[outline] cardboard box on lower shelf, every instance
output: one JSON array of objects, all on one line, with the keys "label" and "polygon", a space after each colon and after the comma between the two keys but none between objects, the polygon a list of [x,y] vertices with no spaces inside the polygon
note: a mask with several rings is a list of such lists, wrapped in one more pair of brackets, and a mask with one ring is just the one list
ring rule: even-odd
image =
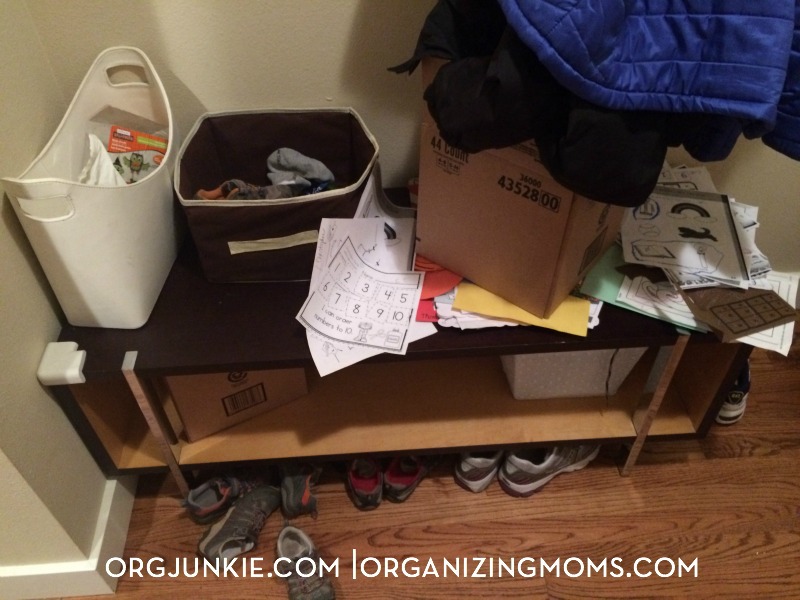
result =
[{"label": "cardboard box on lower shelf", "polygon": [[167,376],[163,380],[182,422],[186,438],[190,443],[280,406],[307,394],[308,390],[304,368],[292,368],[257,371]]}]

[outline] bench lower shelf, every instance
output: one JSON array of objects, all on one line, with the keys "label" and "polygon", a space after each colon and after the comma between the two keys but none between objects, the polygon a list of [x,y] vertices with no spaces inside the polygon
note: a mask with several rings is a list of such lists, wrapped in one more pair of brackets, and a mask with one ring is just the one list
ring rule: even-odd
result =
[{"label": "bench lower shelf", "polygon": [[[633,415],[644,400],[642,392],[655,357],[655,349],[643,357],[614,396],[514,400],[498,357],[460,358],[357,365],[323,378],[309,375],[309,395],[193,443],[181,439],[171,447],[181,468],[217,463],[306,457],[325,458],[367,453],[419,452],[578,441],[631,441],[637,436]],[[116,468],[121,472],[166,468],[163,453],[147,425],[123,377],[71,386],[71,391]],[[712,405],[723,376],[731,369],[739,349],[734,345],[689,345],[650,430],[649,436],[687,437],[697,435]]]}]

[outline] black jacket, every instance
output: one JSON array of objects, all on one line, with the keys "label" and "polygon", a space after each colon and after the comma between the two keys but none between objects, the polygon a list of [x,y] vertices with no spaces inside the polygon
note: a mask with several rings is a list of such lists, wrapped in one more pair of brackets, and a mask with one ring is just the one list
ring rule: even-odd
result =
[{"label": "black jacket", "polygon": [[[424,93],[424,98],[443,138],[451,145],[469,152],[502,147],[533,139],[539,148],[542,162],[557,181],[577,193],[598,201],[625,206],[637,206],[645,201],[656,185],[669,146],[683,145],[698,160],[722,160],[731,150],[739,135],[729,135],[731,128],[728,118],[714,115],[678,114],[650,111],[625,111],[606,109],[579,98],[561,86],[507,24],[498,4],[493,0],[440,0],[425,21],[412,58],[390,70],[411,73],[423,57],[435,57],[448,59]],[[703,144],[710,135],[717,135],[713,148]],[[719,143],[720,131],[725,131],[726,139]]]}]

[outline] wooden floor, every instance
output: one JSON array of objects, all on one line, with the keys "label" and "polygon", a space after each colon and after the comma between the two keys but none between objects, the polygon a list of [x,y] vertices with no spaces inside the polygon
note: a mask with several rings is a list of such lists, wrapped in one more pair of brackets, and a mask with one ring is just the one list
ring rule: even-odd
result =
[{"label": "wooden floor", "polygon": [[[753,386],[744,420],[730,427],[715,426],[704,441],[648,443],[631,477],[621,478],[611,456],[603,455],[586,469],[558,477],[531,498],[510,498],[495,483],[485,492],[473,495],[457,486],[452,479],[452,457],[446,459],[404,504],[383,503],[376,511],[361,513],[348,500],[338,472],[330,464],[317,491],[319,518],[301,517],[293,522],[313,537],[328,565],[339,557],[339,576],[334,582],[338,599],[534,598],[800,598],[800,343],[787,358],[755,350],[752,360]],[[176,488],[161,476],[141,478],[124,558],[163,558],[171,571],[178,556],[194,561],[196,545],[204,529],[183,516]],[[164,598],[242,599],[287,598],[285,583],[277,578],[232,577],[158,578],[122,576],[115,599]],[[420,577],[353,575],[353,550],[360,558],[417,558]],[[262,559],[263,575],[270,570],[283,517],[275,512],[263,528],[256,550],[245,556]],[[529,557],[537,562],[521,561],[523,572],[536,565],[536,577],[497,576],[498,558],[508,563]],[[590,559],[597,566],[606,558],[607,576],[594,572],[575,577]],[[561,573],[539,574],[539,557],[552,566],[561,561]],[[469,569],[458,578],[450,570],[444,578],[444,559]],[[680,576],[658,577],[682,560],[689,569]],[[440,576],[422,575],[430,557]],[[486,559],[478,577],[471,577],[480,557]],[[362,562],[366,573],[375,573],[375,561]],[[495,559],[494,577],[489,577],[489,561]],[[636,560],[640,571],[649,578],[632,574]]]}]

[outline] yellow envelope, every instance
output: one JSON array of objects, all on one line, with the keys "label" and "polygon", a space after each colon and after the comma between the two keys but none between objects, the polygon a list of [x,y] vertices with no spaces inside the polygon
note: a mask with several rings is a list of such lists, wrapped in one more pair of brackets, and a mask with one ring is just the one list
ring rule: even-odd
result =
[{"label": "yellow envelope", "polygon": [[587,335],[590,309],[590,301],[572,296],[568,296],[556,310],[546,319],[538,317],[524,310],[502,298],[472,283],[462,282],[457,286],[455,299],[453,307],[457,309],[494,317],[512,320],[521,323],[537,326],[584,337]]}]

